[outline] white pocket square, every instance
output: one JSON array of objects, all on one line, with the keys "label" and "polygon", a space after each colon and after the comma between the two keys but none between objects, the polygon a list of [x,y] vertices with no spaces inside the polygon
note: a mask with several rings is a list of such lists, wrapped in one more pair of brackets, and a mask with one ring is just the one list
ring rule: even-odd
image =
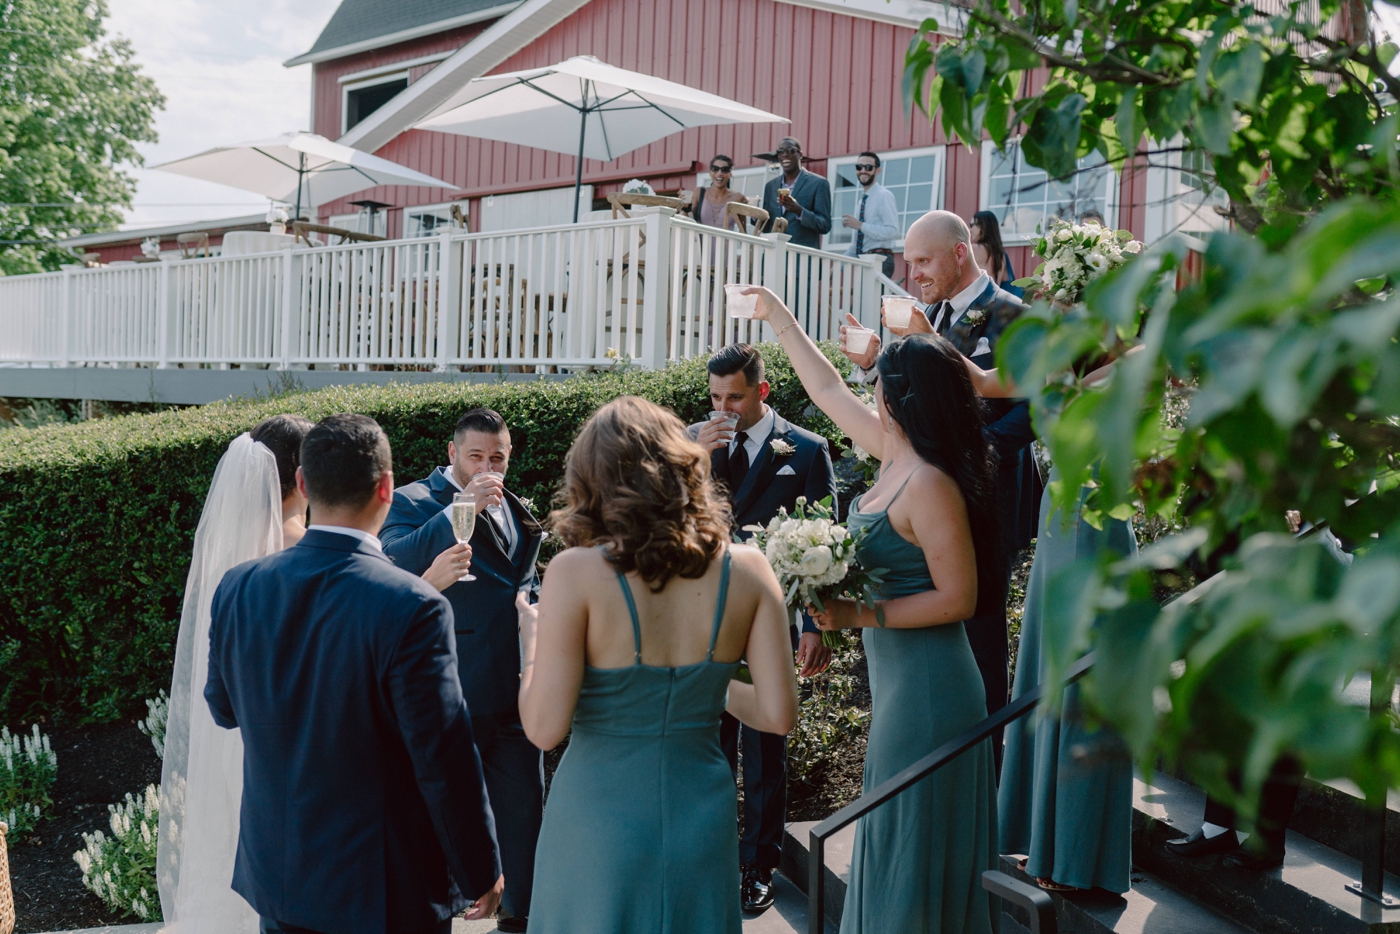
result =
[{"label": "white pocket square", "polygon": [[786,465],[777,471],[776,476],[795,476],[795,471],[791,465]]},{"label": "white pocket square", "polygon": [[988,339],[985,337],[980,337],[973,354],[970,356],[977,356],[991,351],[990,345]]}]

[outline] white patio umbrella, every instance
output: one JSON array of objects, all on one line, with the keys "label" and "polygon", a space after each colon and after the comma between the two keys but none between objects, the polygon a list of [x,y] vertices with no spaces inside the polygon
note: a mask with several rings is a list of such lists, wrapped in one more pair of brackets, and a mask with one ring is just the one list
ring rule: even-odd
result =
[{"label": "white patio umbrella", "polygon": [[607,162],[680,130],[705,125],[766,122],[787,123],[786,118],[673,82],[609,65],[592,56],[576,56],[552,66],[474,79],[414,128],[514,143],[577,156],[574,220],[578,220],[578,203],[584,157]]},{"label": "white patio umbrella", "polygon": [[153,167],[160,170],[216,182],[261,194],[273,200],[296,203],[296,217],[300,216],[303,188],[311,205],[321,204],[352,193],[380,185],[402,185],[457,189],[455,184],[415,171],[396,163],[337,143],[317,134],[306,132],[293,132],[269,139],[221,147]]}]

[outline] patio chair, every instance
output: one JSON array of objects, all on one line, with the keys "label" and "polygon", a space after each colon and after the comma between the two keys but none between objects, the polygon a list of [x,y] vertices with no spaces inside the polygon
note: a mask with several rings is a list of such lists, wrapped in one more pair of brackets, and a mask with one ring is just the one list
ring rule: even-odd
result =
[{"label": "patio chair", "polygon": [[680,212],[689,203],[681,198],[653,195],[612,193],[606,197],[611,207],[613,219],[617,219],[619,214],[625,218],[630,218],[627,208],[631,207],[654,206],[669,207]]},{"label": "patio chair", "polygon": [[342,228],[308,222],[299,220],[293,223],[293,231],[295,239],[305,241],[308,246],[316,246],[309,237],[309,233],[318,233],[328,236],[336,236],[340,238],[336,246],[349,242],[371,242],[384,241],[387,237],[354,231]]},{"label": "patio chair", "polygon": [[101,254],[96,252],[90,252],[88,253],[83,253],[81,257],[81,261],[84,267],[89,268],[99,268],[104,265],[101,261]]},{"label": "patio chair", "polygon": [[[736,217],[739,221],[740,232],[749,233],[748,221],[752,219],[755,223],[755,232],[762,232],[770,217],[769,213],[764,209],[740,202],[730,202],[726,205],[724,222],[727,229]],[[783,220],[784,229],[787,223]]]},{"label": "patio chair", "polygon": [[209,242],[209,236],[207,232],[199,232],[197,233],[186,233],[177,235],[177,243],[182,253],[182,257],[186,259],[197,257],[202,249],[204,257],[211,257],[211,252]]}]

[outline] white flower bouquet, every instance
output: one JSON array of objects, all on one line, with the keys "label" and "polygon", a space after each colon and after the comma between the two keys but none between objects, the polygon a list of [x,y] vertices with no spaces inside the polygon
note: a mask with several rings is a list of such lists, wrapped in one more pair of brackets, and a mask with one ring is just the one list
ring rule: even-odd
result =
[{"label": "white flower bouquet", "polygon": [[1127,261],[1142,250],[1142,245],[1126,230],[1111,230],[1091,221],[1083,224],[1076,224],[1060,219],[1050,221],[1049,229],[1031,242],[1036,254],[1044,258],[1034,275],[1015,281],[1014,285],[1039,290],[1047,299],[1067,305],[1074,304],[1081,300],[1085,288],[1093,280]]},{"label": "white flower bouquet", "polygon": [[[883,614],[876,601],[874,588],[882,583],[883,568],[871,569],[860,567],[855,555],[859,539],[834,520],[830,498],[809,505],[805,497],[798,497],[791,516],[782,507],[766,527],[757,525],[746,526],[743,530],[755,533],[751,543],[762,549],[778,577],[789,606],[800,607],[809,605],[824,611],[824,601],[839,597],[848,597],[875,610],[882,624]],[[823,632],[823,642],[831,648],[840,643],[834,632]]]}]

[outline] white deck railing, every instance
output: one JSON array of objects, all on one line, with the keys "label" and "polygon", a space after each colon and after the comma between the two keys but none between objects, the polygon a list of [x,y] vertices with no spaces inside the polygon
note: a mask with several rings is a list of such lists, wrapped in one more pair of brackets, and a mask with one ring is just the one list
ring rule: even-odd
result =
[{"label": "white deck railing", "polygon": [[629,359],[648,367],[709,352],[729,341],[771,338],[771,328],[724,316],[723,284],[747,281],[767,285],[784,297],[813,338],[832,338],[847,312],[878,328],[880,295],[899,288],[879,274],[878,263],[789,245],[785,235],[747,235],[696,224],[662,210],[635,218],[480,234],[447,231],[430,238],[292,249],[261,255],[189,259],[0,278],[0,361],[45,366],[263,367],[289,369],[308,367],[472,369],[502,366],[577,369]]}]

